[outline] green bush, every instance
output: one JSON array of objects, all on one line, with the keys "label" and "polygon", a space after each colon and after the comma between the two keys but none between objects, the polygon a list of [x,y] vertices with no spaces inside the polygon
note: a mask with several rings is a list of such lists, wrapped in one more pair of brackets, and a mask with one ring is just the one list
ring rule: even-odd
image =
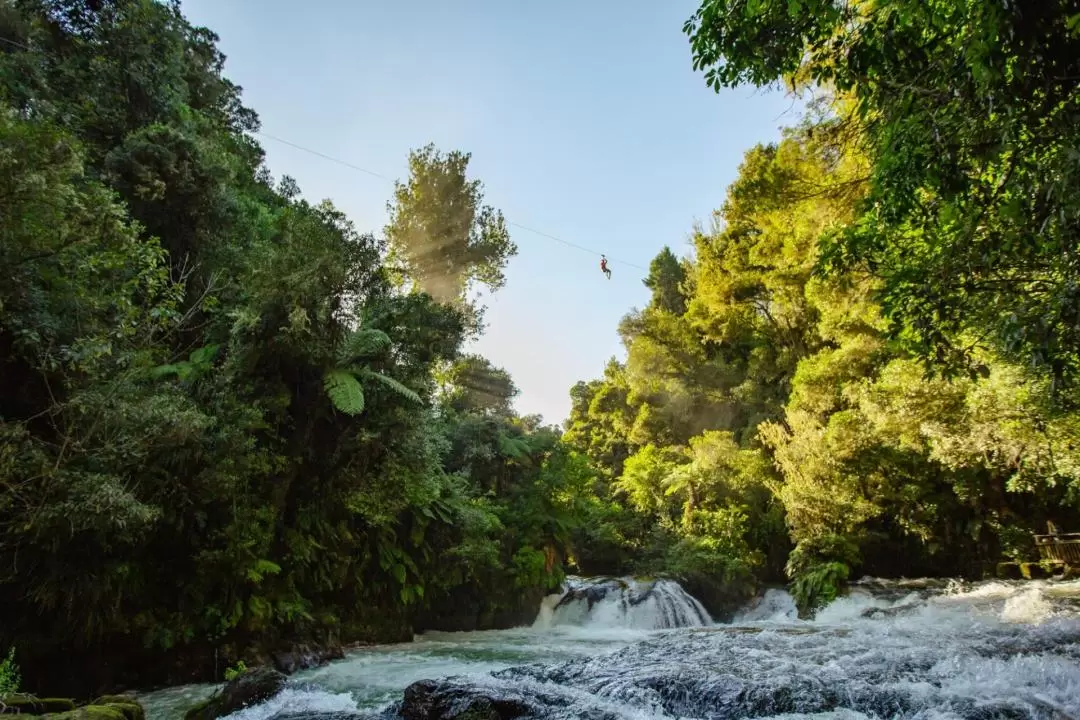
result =
[{"label": "green bush", "polygon": [[825,562],[808,568],[794,578],[790,589],[801,617],[811,616],[819,609],[831,602],[842,593],[845,583],[849,576],[850,568],[843,562]]}]

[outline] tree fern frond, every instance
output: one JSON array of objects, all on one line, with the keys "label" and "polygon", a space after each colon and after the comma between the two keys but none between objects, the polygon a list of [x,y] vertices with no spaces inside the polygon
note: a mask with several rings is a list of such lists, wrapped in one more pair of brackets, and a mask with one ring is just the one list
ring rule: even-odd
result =
[{"label": "tree fern frond", "polygon": [[325,373],[323,379],[324,389],[336,409],[348,415],[356,415],[364,411],[365,401],[362,387],[354,375],[347,370],[335,369]]},{"label": "tree fern frond", "polygon": [[386,351],[391,346],[391,339],[385,332],[372,328],[356,330],[349,334],[345,339],[341,348],[341,359],[347,363],[362,359],[375,357]]},{"label": "tree fern frond", "polygon": [[529,454],[532,449],[528,441],[522,438],[518,438],[500,435],[499,442],[500,452],[504,455],[515,459],[519,459]]},{"label": "tree fern frond", "polygon": [[413,402],[421,403],[422,399],[417,393],[397,380],[387,375],[365,368],[357,371],[365,378],[377,381],[389,388],[401,396]]}]

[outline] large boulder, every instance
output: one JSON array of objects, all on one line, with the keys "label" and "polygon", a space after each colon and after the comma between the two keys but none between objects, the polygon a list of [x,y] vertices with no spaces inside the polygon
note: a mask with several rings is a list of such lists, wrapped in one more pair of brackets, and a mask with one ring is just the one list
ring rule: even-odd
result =
[{"label": "large boulder", "polygon": [[403,700],[391,710],[392,716],[408,720],[538,720],[551,717],[572,717],[578,720],[617,720],[618,716],[602,703],[590,701],[578,692],[566,692],[556,685],[544,687],[534,684],[522,684],[511,669],[495,675],[490,682],[472,683],[463,678],[418,681],[406,688]]},{"label": "large boulder", "polygon": [[206,701],[188,711],[185,716],[185,720],[216,720],[237,711],[265,701],[277,694],[286,683],[286,675],[272,668],[262,667],[249,669],[242,672]]},{"label": "large boulder", "polygon": [[428,680],[422,680],[414,683],[406,688],[400,713],[403,720],[511,720],[536,716],[527,704],[516,698],[500,698],[468,685]]}]

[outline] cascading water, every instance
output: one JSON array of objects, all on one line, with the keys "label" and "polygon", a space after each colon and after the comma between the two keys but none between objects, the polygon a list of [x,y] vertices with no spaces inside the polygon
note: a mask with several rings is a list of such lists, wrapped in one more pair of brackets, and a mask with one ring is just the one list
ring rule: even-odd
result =
[{"label": "cascading water", "polygon": [[[293,688],[266,704],[245,710],[230,720],[322,720],[352,718],[399,718],[404,688],[409,687],[410,713],[424,707],[424,718],[454,717],[463,710],[498,707],[502,717],[614,720],[618,718],[831,718],[837,720],[900,718],[915,720],[1080,720],[1080,582],[1026,582],[862,581],[810,621],[798,620],[791,598],[782,590],[769,590],[729,625],[711,624],[703,608],[672,581],[649,582],[609,579],[569,579],[565,593],[547,598],[533,627],[491,632],[425,634],[411,644],[362,649],[335,664],[293,677]],[[151,719],[181,717],[178,689],[148,699]]]},{"label": "cascading water", "polygon": [[544,629],[559,625],[572,625],[599,628],[620,628],[654,630],[710,625],[712,621],[708,613],[698,600],[690,595],[675,581],[666,579],[644,580],[632,578],[581,578],[572,576],[567,578],[562,592],[548,596],[542,604],[533,628]]}]

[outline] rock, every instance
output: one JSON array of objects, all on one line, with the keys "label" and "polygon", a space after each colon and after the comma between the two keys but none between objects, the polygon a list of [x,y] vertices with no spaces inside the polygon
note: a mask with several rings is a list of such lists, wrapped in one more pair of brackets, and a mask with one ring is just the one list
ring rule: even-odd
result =
[{"label": "rock", "polygon": [[344,650],[339,646],[320,646],[305,644],[297,644],[286,650],[272,653],[273,662],[276,668],[288,676],[298,671],[321,666],[330,661],[344,658]]},{"label": "rock", "polygon": [[476,688],[429,680],[423,680],[406,687],[400,713],[403,720],[510,720],[535,716],[530,707],[519,699],[493,697]]},{"label": "rock", "polygon": [[1048,577],[1058,577],[1065,574],[1067,567],[1065,563],[1061,561],[1049,560],[1042,560],[1040,564]]},{"label": "rock", "polygon": [[860,614],[861,617],[871,619],[893,617],[917,612],[920,608],[920,604],[916,603],[909,603],[886,608],[873,607],[863,610]]},{"label": "rock", "polygon": [[35,716],[43,720],[145,720],[145,710],[135,698],[128,696],[108,696],[99,699],[90,704],[62,712],[51,713]]},{"label": "rock", "polygon": [[1032,580],[1035,579],[1041,579],[1047,577],[1047,571],[1038,563],[1025,562],[1020,564],[1020,572],[1024,579]]},{"label": "rock", "polygon": [[1014,562],[1002,562],[997,564],[996,569],[996,577],[1000,579],[1020,579],[1022,576],[1020,565]]},{"label": "rock", "polygon": [[74,710],[76,706],[72,700],[60,698],[38,698],[23,694],[15,694],[4,697],[0,714],[39,715],[49,713],[59,713]]},{"label": "rock", "polygon": [[92,703],[79,707],[70,699],[47,698],[43,699],[25,695],[16,695],[5,698],[0,713],[7,714],[16,714],[51,720],[145,720],[145,710],[134,697],[118,695],[102,697]]},{"label": "rock", "polygon": [[215,720],[247,707],[261,703],[275,695],[281,690],[286,681],[286,676],[277,670],[269,667],[247,669],[229,682],[212,697],[188,711],[185,715],[185,720]]},{"label": "rock", "polygon": [[131,696],[117,695],[106,696],[96,699],[92,705],[93,707],[106,707],[119,711],[125,720],[145,720],[145,710],[137,700]]}]

